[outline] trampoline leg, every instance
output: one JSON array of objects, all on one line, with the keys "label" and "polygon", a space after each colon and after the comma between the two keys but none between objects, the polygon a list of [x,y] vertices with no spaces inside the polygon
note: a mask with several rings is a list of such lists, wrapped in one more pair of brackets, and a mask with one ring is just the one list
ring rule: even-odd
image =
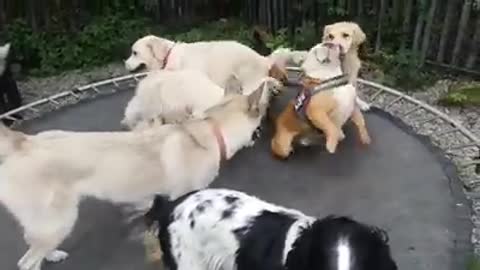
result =
[{"label": "trampoline leg", "polygon": [[354,111],[351,118],[352,121],[356,127],[358,134],[360,140],[362,144],[367,145],[371,143],[371,139],[367,130],[365,120],[362,113],[360,108],[357,106]]}]

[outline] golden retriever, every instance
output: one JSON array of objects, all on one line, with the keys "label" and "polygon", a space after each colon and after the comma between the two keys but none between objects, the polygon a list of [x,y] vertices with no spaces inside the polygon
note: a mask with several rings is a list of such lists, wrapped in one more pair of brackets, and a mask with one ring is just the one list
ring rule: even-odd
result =
[{"label": "golden retriever", "polygon": [[167,69],[168,70],[195,69],[200,71],[207,75],[213,82],[223,88],[227,87],[228,82],[232,76],[240,81],[244,94],[250,94],[247,92],[253,90],[258,81],[268,76],[275,78],[282,82],[286,80],[286,72],[279,66],[275,62],[274,58],[266,57],[262,56],[247,46],[235,41],[205,41],[189,43],[171,41],[167,39],[151,35],[139,39],[132,45],[130,57],[125,62],[126,69],[130,71],[136,71],[143,68],[149,70]]},{"label": "golden retriever", "polygon": [[152,201],[155,194],[162,194],[175,198],[193,190],[204,188],[212,182],[219,172],[220,162],[224,159],[229,159],[239,150],[252,144],[252,136],[260,124],[266,110],[263,96],[268,95],[267,88],[279,83],[269,77],[258,88],[249,95],[233,95],[225,98],[223,102],[207,111],[205,119],[189,121],[182,124],[154,126],[148,129],[126,132],[79,132],[55,130],[30,135],[8,129],[4,126],[0,126],[0,181],[0,200],[23,227],[25,240],[30,248],[18,262],[20,270],[40,270],[43,260],[56,262],[65,259],[69,254],[56,249],[71,232],[78,216],[78,205],[83,197],[92,197],[117,203],[125,203],[133,205],[139,210],[145,210]]}]

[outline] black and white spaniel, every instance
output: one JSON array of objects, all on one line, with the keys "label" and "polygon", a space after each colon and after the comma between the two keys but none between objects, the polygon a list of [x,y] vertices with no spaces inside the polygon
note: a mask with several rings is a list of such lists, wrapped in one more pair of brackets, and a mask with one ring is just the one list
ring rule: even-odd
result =
[{"label": "black and white spaniel", "polygon": [[386,233],[378,228],[365,225],[346,217],[330,216],[320,219],[308,216],[296,210],[284,208],[261,200],[241,192],[223,189],[208,189],[190,193],[174,201],[169,201],[161,197],[157,197],[152,207],[146,215],[148,226],[158,221],[159,229],[158,237],[163,254],[163,261],[170,270],[331,270],[396,270],[397,266],[391,256]]}]

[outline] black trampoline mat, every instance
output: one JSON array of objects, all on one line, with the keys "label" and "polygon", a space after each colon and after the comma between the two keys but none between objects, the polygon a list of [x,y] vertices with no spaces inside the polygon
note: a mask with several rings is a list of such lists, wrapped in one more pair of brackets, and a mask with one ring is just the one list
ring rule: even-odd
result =
[{"label": "black trampoline mat", "polygon": [[[298,209],[308,214],[322,217],[329,214],[350,215],[358,220],[384,228],[389,233],[392,250],[400,269],[415,270],[463,270],[471,248],[469,239],[471,228],[468,205],[461,190],[454,167],[426,138],[415,134],[397,119],[379,110],[374,110],[365,116],[372,139],[372,146],[361,147],[351,126],[345,129],[347,139],[340,144],[336,154],[330,155],[320,147],[298,149],[287,161],[280,161],[273,158],[270,153],[271,124],[267,123],[262,136],[253,147],[242,150],[222,168],[219,178],[214,182],[213,187],[225,187],[243,191],[271,202]],[[145,263],[142,242],[130,238],[132,226],[125,223],[119,208],[97,200],[87,200],[82,203],[78,222],[73,233],[62,246],[71,255],[66,261],[59,264],[46,264],[43,269],[100,270],[155,269]],[[30,133],[51,129],[60,129],[82,131],[103,131],[120,130],[119,122],[123,116],[123,111],[131,95],[132,91],[124,91],[116,94],[103,96],[49,113],[41,118],[26,123],[20,128]],[[0,230],[2,237],[0,244],[0,270],[16,269],[16,263],[26,249],[18,224],[0,208]],[[290,94],[274,106],[276,110],[284,104]]]}]

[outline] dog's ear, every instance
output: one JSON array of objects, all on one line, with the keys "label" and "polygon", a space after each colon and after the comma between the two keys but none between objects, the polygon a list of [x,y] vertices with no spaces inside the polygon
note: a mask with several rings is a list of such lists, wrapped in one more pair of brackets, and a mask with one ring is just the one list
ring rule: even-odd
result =
[{"label": "dog's ear", "polygon": [[6,43],[5,45],[1,46],[0,47],[0,58],[6,58],[8,56],[9,52],[11,46],[10,43]]},{"label": "dog's ear", "polygon": [[153,57],[159,61],[164,61],[165,56],[167,53],[168,49],[166,43],[161,38],[154,36],[152,36],[149,41],[147,45],[151,52],[153,56]]},{"label": "dog's ear", "polygon": [[257,89],[250,94],[249,94],[247,98],[248,102],[248,112],[252,114],[255,118],[256,117],[260,114],[261,103],[262,97],[264,93],[265,88],[268,88],[268,80],[266,80],[261,83]]},{"label": "dog's ear", "polygon": [[353,33],[352,40],[353,44],[357,47],[364,43],[366,40],[366,35],[363,30],[362,30],[358,24],[354,24],[353,29]]},{"label": "dog's ear", "polygon": [[327,25],[324,27],[322,41],[324,42],[329,40],[327,38],[330,31],[332,27],[331,23],[330,25]]},{"label": "dog's ear", "polygon": [[269,76],[276,79],[281,82],[284,83],[286,83],[288,79],[286,70],[275,63],[273,63],[269,71]]}]

